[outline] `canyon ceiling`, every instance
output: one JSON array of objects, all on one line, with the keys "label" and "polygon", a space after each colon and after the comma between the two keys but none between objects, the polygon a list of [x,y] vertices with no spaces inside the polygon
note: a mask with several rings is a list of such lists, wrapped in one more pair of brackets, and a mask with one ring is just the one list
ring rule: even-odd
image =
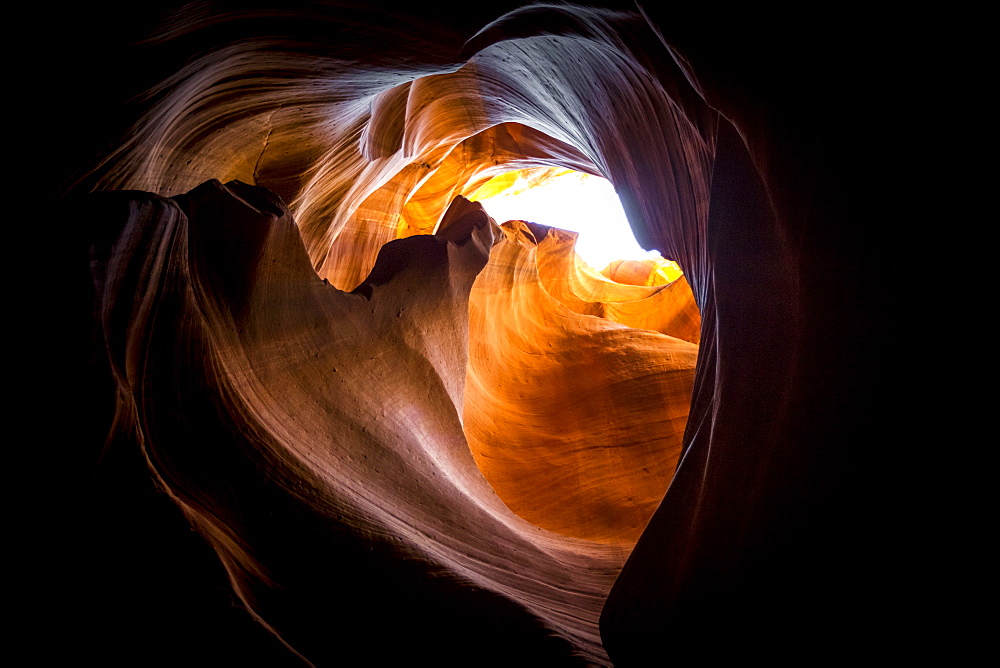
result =
[{"label": "canyon ceiling", "polygon": [[[79,608],[65,619],[74,655],[125,664],[327,665],[429,663],[436,665],[658,665],[701,657],[846,655],[877,631],[885,594],[877,452],[884,445],[875,349],[877,228],[865,206],[873,179],[871,122],[860,109],[879,109],[872,30],[841,16],[795,32],[760,13],[718,18],[711,9],[644,3],[479,5],[462,12],[389,3],[290,3],[274,6],[208,2],[118,11],[77,7],[52,29],[62,70],[39,106],[55,163],[56,225],[66,248],[65,387],[78,417],[59,427],[68,477],[59,524],[75,554],[52,576]],[[569,168],[606,177],[615,185],[638,242],[679,263],[684,276],[669,283],[641,263],[599,271],[576,262],[573,234],[521,221],[493,221],[471,197],[486,181],[511,169]]]}]

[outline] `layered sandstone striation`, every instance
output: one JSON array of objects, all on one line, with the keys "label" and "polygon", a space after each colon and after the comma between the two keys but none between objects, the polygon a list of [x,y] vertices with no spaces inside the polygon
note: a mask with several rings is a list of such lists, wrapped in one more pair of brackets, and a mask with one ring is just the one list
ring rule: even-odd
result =
[{"label": "layered sandstone striation", "polygon": [[[517,602],[525,616],[521,631],[539,660],[560,661],[566,649],[528,621],[536,617],[593,662],[602,658],[595,622],[602,599],[625,553],[541,531],[506,508],[477,469],[460,424],[466,365],[469,291],[488,258],[497,228],[479,207],[450,217],[447,235],[410,237],[384,245],[367,280],[348,294],[316,277],[287,208],[269,191],[237,182],[210,181],[189,193],[169,199],[147,194],[107,193],[98,198],[87,213],[113,232],[91,247],[95,281],[100,285],[99,315],[120,397],[113,439],[140,442],[152,475],[219,555],[240,600],[298,654],[311,661],[334,662],[340,646],[302,629],[328,626],[343,634],[372,615],[399,625],[428,605],[447,620],[449,638],[458,632],[469,637],[435,655],[457,661],[466,645],[483,633],[477,626],[507,625],[507,604],[489,602],[500,594]],[[398,559],[413,573],[436,574],[445,583],[429,593],[414,593],[394,569]],[[459,580],[482,594],[447,593]],[[385,597],[395,602],[392,613],[379,610]],[[358,578],[369,580],[363,589],[344,583]],[[517,658],[497,649],[497,662]]]},{"label": "layered sandstone striation", "polygon": [[[564,257],[563,231],[513,221],[503,224],[503,236],[474,284],[470,301],[470,347],[464,411],[465,434],[481,471],[509,508],[536,525],[563,534],[601,542],[631,543],[636,540],[662,497],[676,467],[691,394],[697,347],[689,342],[652,331],[631,328],[595,315],[605,302],[587,302],[567,291],[560,291],[569,306],[556,298],[539,275],[549,256]],[[650,292],[633,286],[616,286],[623,292]],[[562,267],[564,272],[575,270],[575,263]]]},{"label": "layered sandstone striation", "polygon": [[[821,58],[808,78],[786,67],[772,28],[720,36],[711,16],[688,22],[643,5],[621,9],[559,5],[476,7],[457,17],[304,2],[252,11],[222,3],[195,5],[165,15],[143,46],[155,83],[138,118],[101,162],[78,181],[62,217],[76,250],[73,279],[90,300],[81,339],[89,338],[84,401],[99,449],[78,513],[83,556],[71,576],[97,614],[76,623],[93,639],[109,624],[123,631],[113,650],[89,638],[85,647],[127,663],[159,646],[175,664],[207,651],[220,661],[246,650],[242,662],[334,665],[366,652],[374,663],[458,665],[648,665],[715,654],[731,658],[773,650],[774,630],[826,648],[867,570],[855,546],[876,533],[862,518],[873,493],[860,463],[871,451],[865,411],[875,404],[858,360],[865,334],[862,250],[852,255],[854,173],[839,168],[854,147],[844,125],[829,121],[845,109],[834,68]],[[679,263],[682,277],[653,264],[614,264],[599,272],[575,256],[573,234],[520,221],[492,221],[470,197],[508,170],[554,168],[605,176],[615,185],[639,242]],[[157,625],[194,616],[216,631]],[[799,52],[818,58],[818,46],[796,41]]]}]

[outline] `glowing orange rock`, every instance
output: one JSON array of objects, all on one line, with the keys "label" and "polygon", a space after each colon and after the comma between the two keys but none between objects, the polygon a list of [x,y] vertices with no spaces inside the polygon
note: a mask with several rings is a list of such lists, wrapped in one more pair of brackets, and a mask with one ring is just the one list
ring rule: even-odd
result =
[{"label": "glowing orange rock", "polygon": [[[661,268],[669,263],[662,260],[629,261],[644,274],[642,283],[612,280],[580,260],[573,249],[577,233],[551,228],[539,241],[538,262],[539,277],[547,292],[568,308],[578,313],[598,316],[639,329],[648,329],[698,344],[701,320],[699,312],[689,285],[679,271],[672,272],[675,279],[668,282],[668,276]],[[622,266],[620,261],[611,266]]]},{"label": "glowing orange rock", "polygon": [[[546,229],[512,220],[503,226],[505,237],[493,251],[489,264],[476,280],[470,299],[470,349],[464,409],[464,429],[480,469],[506,504],[519,515],[544,528],[567,535],[605,542],[634,542],[661,499],[676,466],[690,398],[697,347],[691,343],[650,331],[638,330],[569,309],[547,292],[538,274],[547,247],[558,252],[559,244],[537,243],[535,237]],[[553,238],[568,239],[552,229]]]},{"label": "glowing orange rock", "polygon": [[[397,663],[450,663],[646,665],[706,661],[706,653],[771,654],[776,629],[800,647],[864,649],[843,632],[847,612],[853,628],[881,629],[888,599],[884,575],[911,557],[872,562],[885,537],[890,478],[873,460],[901,457],[882,426],[906,424],[881,414],[890,393],[873,380],[897,340],[870,340],[886,298],[872,278],[886,265],[871,202],[885,200],[883,162],[866,159],[885,143],[884,124],[866,108],[905,109],[887,102],[878,38],[899,31],[847,12],[827,17],[822,31],[789,31],[765,14],[752,21],[725,21],[715,6],[642,3],[642,12],[545,3],[508,12],[482,3],[424,22],[414,13],[306,2],[267,11],[220,12],[214,3],[196,3],[171,14],[134,71],[170,75],[147,96],[148,108],[95,173],[87,188],[149,191],[112,196],[108,211],[62,218],[81,251],[72,267],[95,308],[82,331],[100,381],[85,384],[86,415],[117,406],[109,460],[128,458],[123,484],[104,492],[123,519],[104,528],[127,546],[137,526],[156,534],[130,483],[143,483],[176,523],[189,522],[211,547],[194,558],[215,567],[206,590],[232,587],[259,623],[306,657],[330,665],[377,646]],[[609,268],[614,285],[575,265],[567,241],[511,224],[486,264],[490,226],[461,200],[450,216],[445,207],[504,170],[554,166],[603,175],[615,185],[638,241],[681,263],[686,276],[664,287],[633,265]],[[98,137],[80,156],[102,151],[105,105],[83,105],[65,114],[65,100],[91,96],[88,74],[108,66],[99,49],[90,64],[51,89],[62,134]],[[75,25],[61,65],[71,69],[101,41]],[[694,356],[693,340],[702,346],[681,463],[673,473]],[[68,493],[60,504],[79,513],[80,548],[103,513],[76,509],[80,498]],[[106,634],[107,605],[79,622],[95,636]],[[703,320],[701,339],[682,280],[690,284]],[[186,619],[192,604],[181,596],[164,616]],[[196,187],[209,180],[252,182],[279,197],[241,185]],[[672,472],[668,493],[634,542]],[[163,637],[200,649],[185,631]],[[77,443],[76,425],[51,442]],[[127,576],[108,589],[135,588]],[[484,263],[468,308],[466,293]],[[85,561],[75,579],[93,578]]]}]

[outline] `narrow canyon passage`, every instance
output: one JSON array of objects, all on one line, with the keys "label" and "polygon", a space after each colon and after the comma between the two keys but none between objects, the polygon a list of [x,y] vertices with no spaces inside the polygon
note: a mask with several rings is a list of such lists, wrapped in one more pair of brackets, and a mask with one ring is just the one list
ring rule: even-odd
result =
[{"label": "narrow canyon passage", "polygon": [[[837,109],[799,103],[812,83],[782,95],[794,69],[745,67],[749,38],[720,45],[706,31],[641,4],[483,7],[450,22],[432,13],[306,1],[271,10],[208,2],[158,14],[128,48],[153,91],[125,107],[112,145],[73,169],[62,204],[75,244],[72,282],[86,297],[76,328],[91,342],[81,374],[90,455],[74,455],[95,471],[78,510],[81,556],[67,578],[98,615],[79,624],[80,650],[116,664],[151,655],[166,665],[185,660],[267,665],[337,665],[360,654],[376,665],[660,665],[672,658],[776,653],[766,630],[776,628],[814,645],[839,634],[836,620],[866,586],[849,537],[871,531],[857,511],[872,494],[845,443],[874,438],[858,356],[868,305],[856,283],[870,251],[849,252],[852,225],[837,218],[852,195],[836,181],[838,154],[804,130]],[[513,170],[577,170],[612,182],[639,244],[677,263],[677,272],[650,258],[590,267],[576,255],[577,233],[524,220],[494,220],[475,199],[513,184]],[[118,630],[112,642],[97,633],[106,624]],[[831,76],[820,58],[814,77]],[[765,49],[763,64],[784,61]]]}]

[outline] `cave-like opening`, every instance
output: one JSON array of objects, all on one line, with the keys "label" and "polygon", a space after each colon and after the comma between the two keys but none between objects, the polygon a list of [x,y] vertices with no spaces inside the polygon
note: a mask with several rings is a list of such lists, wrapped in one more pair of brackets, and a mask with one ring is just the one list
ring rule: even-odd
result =
[{"label": "cave-like opening", "polygon": [[663,261],[659,251],[643,249],[636,240],[614,186],[605,178],[565,168],[538,168],[511,171],[494,177],[469,197],[474,201],[479,201],[493,218],[499,222],[517,219],[578,233],[575,249],[580,258],[599,272],[616,260],[634,261],[651,260],[656,262],[659,275],[655,278],[663,284],[677,279],[681,273],[675,261]]}]

